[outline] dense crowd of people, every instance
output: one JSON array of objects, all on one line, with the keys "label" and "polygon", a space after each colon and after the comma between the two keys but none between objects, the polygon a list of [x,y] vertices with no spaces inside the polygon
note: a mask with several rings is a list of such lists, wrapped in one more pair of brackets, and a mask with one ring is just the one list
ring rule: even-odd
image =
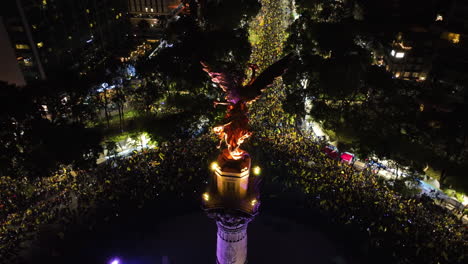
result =
[{"label": "dense crowd of people", "polygon": [[213,137],[205,135],[195,139],[167,141],[157,148],[144,150],[127,157],[110,160],[94,169],[87,171],[75,171],[68,168],[63,168],[50,177],[40,178],[33,180],[24,178],[0,177],[0,209],[0,259],[6,263],[19,259],[20,247],[27,242],[36,239],[41,226],[48,224],[73,222],[73,217],[81,217],[94,209],[104,206],[119,209],[119,201],[131,200],[142,205],[146,202],[156,199],[161,194],[167,192],[174,192],[182,195],[195,195],[200,196],[209,174],[209,162],[215,158],[216,144]]},{"label": "dense crowd of people", "polygon": [[[305,137],[296,127],[296,117],[287,115],[283,110],[281,104],[284,99],[284,87],[279,79],[265,92],[264,97],[253,105],[251,113],[254,129],[253,144],[259,152],[255,152],[254,156],[260,160],[268,176],[281,181],[283,186],[298,189],[307,195],[310,207],[322,210],[334,222],[352,226],[368,234],[370,247],[378,254],[382,252],[387,256],[393,258],[395,263],[461,263],[467,259],[466,253],[468,248],[466,228],[457,217],[446,210],[434,204],[432,200],[426,197],[406,198],[391,189],[368,170],[359,172],[341,162],[328,158],[322,150],[324,145],[311,141],[309,137]],[[280,0],[262,0],[262,9],[259,15],[259,20],[251,22],[251,31],[258,32],[260,40],[253,44],[252,62],[259,63],[261,69],[270,65],[279,59],[286,36],[286,26],[283,22],[288,21],[285,3]]]},{"label": "dense crowd of people", "polygon": [[[246,146],[257,164],[261,164],[267,181],[280,182],[284,188],[292,188],[305,194],[309,203],[303,210],[319,209],[335,223],[350,225],[368,235],[371,249],[385,251],[399,263],[458,263],[464,261],[467,245],[465,228],[455,216],[434,204],[431,199],[419,198],[405,198],[383,184],[369,171],[358,172],[348,165],[329,158],[321,151],[322,146],[306,139],[292,128],[284,128],[280,131],[274,130],[259,130]],[[77,217],[103,205],[118,208],[121,200],[132,200],[140,204],[153,200],[165,192],[200,196],[207,182],[210,162],[216,158],[216,142],[213,136],[205,135],[197,138],[167,142],[154,149],[148,149],[125,158],[111,160],[90,171],[75,171],[65,168],[50,177],[32,181],[7,177],[1,178],[1,188],[6,191],[1,193],[0,255],[2,259],[16,259],[22,242],[34,240],[41,225],[66,221],[71,217]]]},{"label": "dense crowd of people", "polygon": [[265,174],[282,182],[283,186],[294,188],[306,194],[310,208],[318,208],[334,222],[345,225],[350,225],[368,235],[370,249],[394,258],[394,263],[460,263],[466,260],[466,249],[468,248],[466,228],[457,217],[447,210],[436,205],[433,200],[425,196],[407,198],[391,189],[377,178],[372,172],[367,170],[358,172],[344,163],[328,158],[322,150],[324,145],[317,144],[304,138],[293,130],[283,129],[281,134],[254,138],[257,146],[262,150],[259,156],[265,164],[264,168]]}]

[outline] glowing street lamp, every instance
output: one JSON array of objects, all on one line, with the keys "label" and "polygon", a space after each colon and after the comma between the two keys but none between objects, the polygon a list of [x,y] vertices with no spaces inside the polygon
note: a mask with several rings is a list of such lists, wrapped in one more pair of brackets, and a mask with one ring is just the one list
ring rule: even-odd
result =
[{"label": "glowing street lamp", "polygon": [[213,171],[217,169],[218,169],[218,165],[217,162],[212,162],[210,166],[211,170]]},{"label": "glowing street lamp", "polygon": [[202,195],[204,200],[207,201],[209,201],[210,197],[208,193],[203,193],[203,195]]},{"label": "glowing street lamp", "polygon": [[261,168],[259,166],[255,166],[253,169],[253,174],[256,175],[260,175],[261,171]]},{"label": "glowing street lamp", "polygon": [[258,200],[254,199],[251,201],[251,205],[254,206],[257,204],[257,201]]}]

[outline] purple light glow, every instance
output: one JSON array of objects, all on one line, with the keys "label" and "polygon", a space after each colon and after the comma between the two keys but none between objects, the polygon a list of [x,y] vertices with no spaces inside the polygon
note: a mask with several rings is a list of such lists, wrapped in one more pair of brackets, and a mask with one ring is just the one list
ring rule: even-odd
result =
[{"label": "purple light glow", "polygon": [[116,258],[112,259],[109,263],[110,264],[120,264],[120,259]]}]

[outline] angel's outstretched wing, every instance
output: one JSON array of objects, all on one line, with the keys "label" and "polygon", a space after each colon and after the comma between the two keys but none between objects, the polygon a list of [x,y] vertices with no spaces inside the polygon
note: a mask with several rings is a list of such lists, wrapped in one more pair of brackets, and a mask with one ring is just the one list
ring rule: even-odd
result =
[{"label": "angel's outstretched wing", "polygon": [[252,84],[244,87],[242,93],[242,94],[246,96],[247,101],[251,101],[257,99],[261,94],[264,89],[268,87],[273,83],[274,79],[282,75],[287,69],[288,65],[293,57],[293,53],[291,53],[286,56],[271,65],[258,76]]},{"label": "angel's outstretched wing", "polygon": [[212,82],[218,84],[226,94],[226,99],[231,102],[236,103],[239,99],[239,89],[243,81],[242,77],[230,72],[224,71],[216,71],[205,62],[201,62],[204,71],[207,72],[210,77]]}]

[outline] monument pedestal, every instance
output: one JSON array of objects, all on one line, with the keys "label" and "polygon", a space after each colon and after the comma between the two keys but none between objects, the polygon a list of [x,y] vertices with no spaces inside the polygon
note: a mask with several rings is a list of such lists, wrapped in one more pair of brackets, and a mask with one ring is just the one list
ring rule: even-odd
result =
[{"label": "monument pedestal", "polygon": [[218,228],[217,235],[217,244],[216,255],[218,264],[243,264],[247,263],[247,230],[248,224],[255,216],[259,207],[259,193],[257,183],[259,181],[251,181],[256,177],[250,178],[251,162],[249,154],[245,153],[241,158],[236,160],[231,158],[227,150],[218,156],[217,162],[212,164],[213,175],[207,190],[204,194],[203,206],[209,217],[215,220]]},{"label": "monument pedestal", "polygon": [[218,264],[243,264],[247,263],[247,230],[248,224],[253,218],[253,216],[245,216],[238,214],[233,214],[222,212],[224,213],[215,213],[210,215],[210,217],[214,218],[218,227],[217,236],[217,247],[216,251],[217,261]]}]

